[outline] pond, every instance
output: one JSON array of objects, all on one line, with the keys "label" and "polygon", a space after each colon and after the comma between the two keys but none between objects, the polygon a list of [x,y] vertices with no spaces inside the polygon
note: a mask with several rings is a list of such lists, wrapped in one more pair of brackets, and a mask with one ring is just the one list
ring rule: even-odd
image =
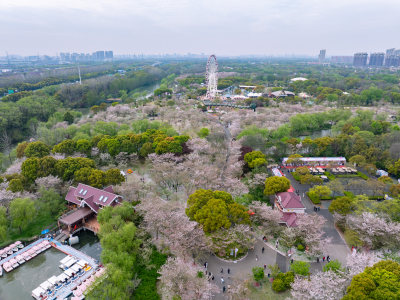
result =
[{"label": "pond", "polygon": [[[50,248],[11,272],[9,273],[3,272],[3,276],[0,279],[0,300],[17,300],[32,299],[31,292],[43,282],[54,275],[57,276],[63,272],[59,267],[59,261],[65,257],[66,255],[60,251],[53,248]],[[79,233],[80,243],[73,246],[75,248],[83,252],[96,259],[100,260],[101,248],[98,238],[92,233],[88,231],[83,231]]]}]

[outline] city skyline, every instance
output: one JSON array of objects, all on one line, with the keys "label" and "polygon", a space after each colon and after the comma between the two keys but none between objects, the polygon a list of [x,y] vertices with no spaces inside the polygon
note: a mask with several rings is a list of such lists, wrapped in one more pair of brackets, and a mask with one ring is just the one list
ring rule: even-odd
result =
[{"label": "city skyline", "polygon": [[0,22],[0,32],[4,41],[0,46],[0,57],[6,54],[33,55],[38,54],[55,55],[60,52],[93,52],[99,49],[113,49],[115,54],[158,54],[215,53],[221,56],[254,55],[281,56],[317,56],[320,49],[327,49],[327,56],[338,55],[351,55],[356,52],[379,52],[392,47],[400,48],[392,42],[397,30],[400,26],[400,20],[396,17],[400,12],[400,3],[392,0],[377,1],[373,0],[336,1],[330,0],[321,3],[311,0],[279,1],[270,0],[264,1],[249,0],[245,2],[237,0],[204,1],[182,0],[167,0],[163,1],[149,0],[92,1],[38,0],[34,2],[26,0],[5,0],[0,3],[0,8],[3,13]]}]

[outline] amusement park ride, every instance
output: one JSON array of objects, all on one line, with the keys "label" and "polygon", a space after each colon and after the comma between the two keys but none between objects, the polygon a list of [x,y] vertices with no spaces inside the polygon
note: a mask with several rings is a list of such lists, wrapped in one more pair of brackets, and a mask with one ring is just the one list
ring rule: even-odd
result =
[{"label": "amusement park ride", "polygon": [[208,60],[206,68],[206,80],[207,88],[206,99],[211,100],[215,99],[217,95],[218,75],[217,70],[218,72],[218,65],[217,60],[215,55],[211,55]]}]

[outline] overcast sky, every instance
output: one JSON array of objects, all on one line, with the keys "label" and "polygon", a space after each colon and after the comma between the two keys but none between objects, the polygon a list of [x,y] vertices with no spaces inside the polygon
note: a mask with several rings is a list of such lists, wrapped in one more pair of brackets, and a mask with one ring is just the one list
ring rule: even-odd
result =
[{"label": "overcast sky", "polygon": [[394,47],[400,48],[399,32],[400,26],[400,0],[0,0],[0,56],[4,56],[5,52],[24,55],[43,54],[55,55],[60,52],[92,52],[96,50],[114,50],[115,54],[139,53],[150,54],[173,53],[199,53],[223,55],[257,54],[274,55],[287,55],[296,54],[317,55],[320,49],[327,48],[327,55],[351,54],[358,51],[375,52]]}]

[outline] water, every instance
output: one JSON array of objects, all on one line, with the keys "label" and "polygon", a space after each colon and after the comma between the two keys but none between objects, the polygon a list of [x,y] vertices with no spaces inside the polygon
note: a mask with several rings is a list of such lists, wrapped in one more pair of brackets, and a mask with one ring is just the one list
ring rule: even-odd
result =
[{"label": "water", "polygon": [[[59,267],[59,261],[65,257],[66,255],[60,251],[53,248],[50,248],[11,272],[7,273],[3,270],[3,275],[0,279],[0,300],[32,300],[31,292],[47,279],[54,275],[57,276],[63,272]],[[98,238],[92,233],[88,231],[83,231],[78,234],[81,242],[73,247],[100,261],[101,248]]]}]

